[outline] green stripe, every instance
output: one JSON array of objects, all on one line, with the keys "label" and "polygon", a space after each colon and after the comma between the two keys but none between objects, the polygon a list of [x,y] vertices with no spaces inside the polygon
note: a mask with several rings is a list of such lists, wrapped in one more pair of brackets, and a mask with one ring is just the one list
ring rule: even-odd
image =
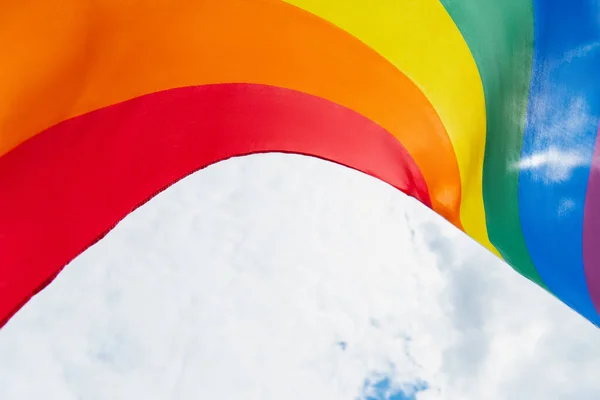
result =
[{"label": "green stripe", "polygon": [[457,25],[469,47],[477,64],[483,84],[486,103],[487,132],[484,165],[483,192],[489,238],[507,262],[517,271],[542,287],[546,288],[531,259],[525,243],[520,222],[518,200],[518,171],[511,167],[520,160],[527,108],[527,103],[532,67],[534,33],[533,18],[533,8],[531,0],[440,0]]}]

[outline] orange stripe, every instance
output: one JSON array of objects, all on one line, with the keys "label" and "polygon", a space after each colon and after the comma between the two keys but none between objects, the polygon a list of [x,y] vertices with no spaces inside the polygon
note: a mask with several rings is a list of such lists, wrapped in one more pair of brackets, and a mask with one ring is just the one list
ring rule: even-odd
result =
[{"label": "orange stripe", "polygon": [[396,136],[415,160],[426,180],[434,209],[459,226],[460,180],[457,165],[450,140],[435,110],[416,86],[393,66],[371,49],[340,29],[312,15],[282,2],[271,0],[169,1],[104,0],[100,1],[64,0],[59,8],[52,0],[20,2],[10,10],[0,11],[0,43],[4,43],[0,58],[0,155],[34,134],[65,119],[151,92],[191,85],[234,82],[258,83],[284,87],[319,96],[352,109],[377,123]]}]

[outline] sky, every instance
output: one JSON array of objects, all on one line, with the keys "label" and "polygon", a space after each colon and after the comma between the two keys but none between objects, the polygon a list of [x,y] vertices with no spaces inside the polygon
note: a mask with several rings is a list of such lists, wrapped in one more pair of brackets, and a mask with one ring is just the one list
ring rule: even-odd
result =
[{"label": "sky", "polygon": [[524,278],[425,207],[382,182],[351,169],[309,157],[278,154],[265,154],[232,159],[212,166],[183,179],[126,217],[114,230],[68,265],[53,283],[31,300],[0,332],[0,400],[49,399],[220,399],[435,400],[558,399],[597,400],[600,396],[600,331],[554,298]]}]

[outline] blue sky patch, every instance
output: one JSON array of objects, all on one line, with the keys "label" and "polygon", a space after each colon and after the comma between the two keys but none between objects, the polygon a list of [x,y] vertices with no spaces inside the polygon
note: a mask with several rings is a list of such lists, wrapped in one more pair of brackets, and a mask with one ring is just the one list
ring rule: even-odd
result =
[{"label": "blue sky patch", "polygon": [[362,399],[367,400],[416,400],[417,393],[427,390],[429,386],[427,382],[421,381],[402,385],[402,388],[393,388],[392,383],[389,377],[383,377],[385,378],[374,381],[367,381],[364,386]]}]

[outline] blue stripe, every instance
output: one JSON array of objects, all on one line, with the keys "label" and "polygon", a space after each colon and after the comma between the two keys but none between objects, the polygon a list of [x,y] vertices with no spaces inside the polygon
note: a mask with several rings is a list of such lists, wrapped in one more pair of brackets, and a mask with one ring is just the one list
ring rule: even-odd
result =
[{"label": "blue stripe", "polygon": [[600,0],[534,0],[534,16],[535,32],[533,73],[530,89],[528,111],[522,154],[519,187],[519,202],[523,233],[534,264],[544,282],[556,296],[597,325],[600,325],[600,317],[591,300],[585,279],[582,248],[584,203],[600,113]]}]

